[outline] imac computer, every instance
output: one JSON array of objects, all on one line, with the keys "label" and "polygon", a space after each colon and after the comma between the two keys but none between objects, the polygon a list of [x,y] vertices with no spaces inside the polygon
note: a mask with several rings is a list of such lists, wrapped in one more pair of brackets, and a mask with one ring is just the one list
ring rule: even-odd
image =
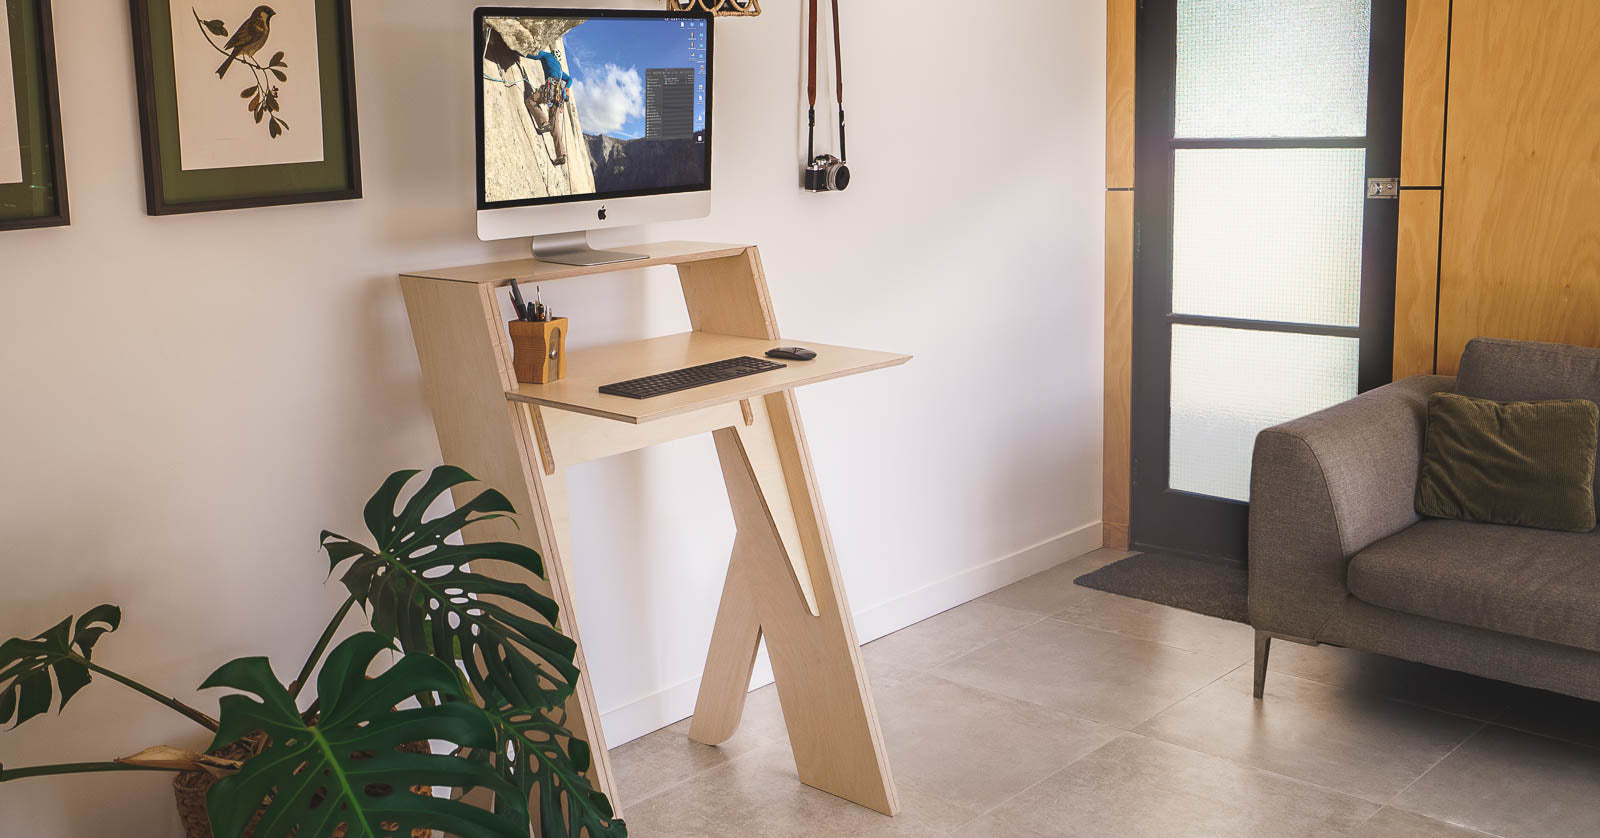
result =
[{"label": "imac computer", "polygon": [[542,260],[578,265],[599,265],[644,257],[590,249],[586,233],[591,230],[705,216],[710,212],[713,25],[710,13],[492,7],[476,9],[476,67],[477,189],[479,238],[489,240],[534,236],[533,254]]}]

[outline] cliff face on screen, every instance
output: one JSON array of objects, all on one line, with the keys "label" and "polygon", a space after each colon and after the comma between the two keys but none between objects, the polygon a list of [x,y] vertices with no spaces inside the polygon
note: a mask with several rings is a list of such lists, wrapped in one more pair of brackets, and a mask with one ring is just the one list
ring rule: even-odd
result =
[{"label": "cliff face on screen", "polygon": [[[494,18],[489,21],[488,48],[483,59],[485,199],[494,202],[595,192],[594,170],[577,105],[570,97],[565,102],[553,103],[545,93],[548,80],[543,63],[531,57],[546,52],[557,55],[565,68],[564,35],[584,21]],[[538,123],[542,119],[552,129],[542,133]]]},{"label": "cliff face on screen", "polygon": [[694,137],[671,139],[639,139],[623,140],[608,136],[585,135],[589,156],[593,162],[593,177],[596,188],[602,192],[649,189],[700,184],[705,182],[707,157],[704,144],[704,132],[697,132]]}]

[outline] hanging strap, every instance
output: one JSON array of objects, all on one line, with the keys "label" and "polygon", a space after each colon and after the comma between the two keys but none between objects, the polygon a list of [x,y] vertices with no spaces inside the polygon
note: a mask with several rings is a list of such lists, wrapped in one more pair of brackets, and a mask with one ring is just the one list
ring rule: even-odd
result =
[{"label": "hanging strap", "polygon": [[808,64],[808,90],[809,104],[814,112],[817,96],[818,24],[818,0],[809,0],[809,33]]},{"label": "hanging strap", "polygon": [[[809,133],[807,163],[815,158],[814,138],[816,118],[818,56],[819,0],[809,0],[808,75],[808,123]],[[843,69],[841,25],[839,11],[839,0],[831,0],[835,57],[836,97],[840,113],[840,130],[839,157],[846,160]]]},{"label": "hanging strap", "polygon": [[809,0],[809,36],[808,59],[808,150],[805,164],[809,165],[815,158],[815,137],[817,86],[817,47],[818,25],[818,0]]},{"label": "hanging strap", "polygon": [[[836,65],[836,80],[837,88],[836,95],[839,106],[843,108],[844,92],[842,54],[841,25],[839,9],[839,0],[832,0],[833,29]],[[813,22],[813,29],[817,25]]]},{"label": "hanging strap", "polygon": [[836,98],[839,111],[839,159],[847,160],[843,73],[842,52],[842,39],[841,34],[842,24],[839,12],[839,0],[832,0],[833,28],[836,64]]}]

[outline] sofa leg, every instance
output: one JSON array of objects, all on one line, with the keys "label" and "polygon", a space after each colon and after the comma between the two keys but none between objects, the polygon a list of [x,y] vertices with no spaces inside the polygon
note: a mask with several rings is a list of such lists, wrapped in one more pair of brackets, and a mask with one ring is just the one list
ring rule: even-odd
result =
[{"label": "sofa leg", "polygon": [[1264,689],[1272,636],[1265,632],[1257,631],[1255,635],[1254,678],[1254,689],[1253,694],[1256,699],[1262,699],[1264,695]]}]

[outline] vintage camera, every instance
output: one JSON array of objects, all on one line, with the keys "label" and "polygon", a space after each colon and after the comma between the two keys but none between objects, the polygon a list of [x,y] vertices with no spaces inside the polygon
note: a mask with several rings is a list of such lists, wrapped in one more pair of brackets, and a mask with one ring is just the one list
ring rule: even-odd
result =
[{"label": "vintage camera", "polygon": [[848,188],[851,178],[850,168],[845,161],[830,154],[824,154],[815,157],[803,172],[803,186],[806,191],[813,192],[842,191]]}]

